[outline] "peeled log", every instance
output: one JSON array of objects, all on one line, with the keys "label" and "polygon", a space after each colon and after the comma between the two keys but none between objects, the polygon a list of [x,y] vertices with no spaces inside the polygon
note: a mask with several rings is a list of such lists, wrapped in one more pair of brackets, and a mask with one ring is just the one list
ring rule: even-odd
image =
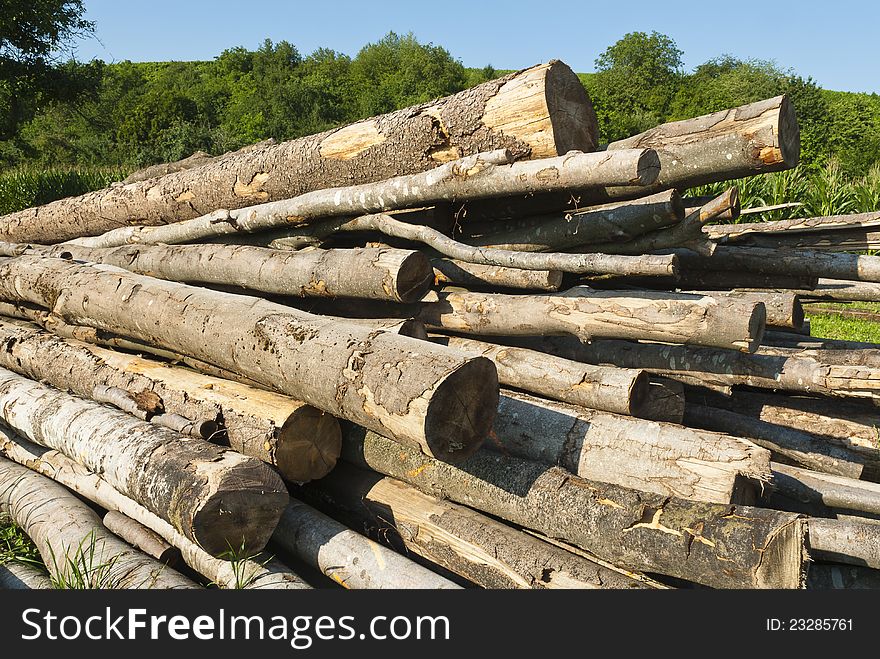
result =
[{"label": "peeled log", "polygon": [[225,559],[216,558],[177,531],[173,526],[110,486],[105,480],[58,451],[44,449],[9,433],[0,428],[0,448],[7,458],[30,468],[66,487],[88,500],[110,511],[118,511],[160,535],[166,541],[179,549],[184,560],[193,570],[205,576],[214,584],[222,588],[244,588],[306,589],[310,587],[281,563],[254,556],[247,558],[241,557],[234,563],[230,559],[230,549],[241,550],[240,546],[227,547],[223,554]]},{"label": "peeled log", "polygon": [[603,559],[626,568],[664,574],[719,588],[798,588],[803,585],[805,569],[803,553],[806,524],[798,515],[756,508],[687,501],[579,478],[562,469],[481,451],[464,461],[460,468],[430,458],[361,428],[344,428],[344,458],[410,484],[431,495],[446,498],[555,538],[570,542]]},{"label": "peeled log", "polygon": [[508,148],[518,157],[552,157],[572,150],[593,151],[598,143],[596,118],[588,97],[577,76],[564,63],[555,60],[483,84],[448,97],[318,134],[215,160],[205,166],[138,183],[102,190],[0,218],[0,238],[10,241],[48,243],[97,234],[133,223],[155,225],[196,217],[219,208],[236,209],[259,202],[288,198],[313,190],[369,182],[427,170],[447,161],[484,151]]},{"label": "peeled log", "polygon": [[374,428],[447,460],[476,449],[490,427],[497,402],[497,376],[494,365],[485,358],[470,359],[452,350],[388,332],[339,323],[260,299],[213,291],[128,273],[109,266],[71,263],[58,259],[23,256],[0,260],[0,299],[26,301],[46,307],[70,324],[92,326],[177,352],[242,375],[332,414]]},{"label": "peeled log", "polygon": [[0,321],[0,366],[35,380],[41,381],[90,399],[99,385],[114,387],[134,395],[146,393],[155,394],[163,411],[191,419],[222,420],[229,446],[238,452],[255,457],[276,466],[286,479],[301,482],[322,477],[332,469],[341,449],[341,434],[335,418],[311,406],[279,394],[205,375],[180,367],[71,340],[64,340],[46,332]]},{"label": "peeled log", "polygon": [[476,335],[517,336],[570,335],[586,340],[600,338],[626,338],[711,346],[752,353],[757,347],[764,330],[765,312],[763,304],[729,299],[647,291],[603,291],[580,287],[574,295],[516,295],[442,292],[437,303],[423,303],[418,317],[429,327]]},{"label": "peeled log", "polygon": [[5,424],[30,440],[61,452],[103,476],[113,486],[174,526],[178,531],[214,555],[241,545],[257,552],[264,547],[288,499],[287,491],[277,474],[260,461],[137,419],[121,411],[69,395],[17,375],[0,368],[0,416]]},{"label": "peeled log", "polygon": [[770,452],[746,440],[714,432],[702,432],[676,425],[600,412],[544,400],[527,395],[503,391],[492,433],[484,446],[488,449],[547,465],[557,465],[583,478],[610,483],[637,490],[690,500],[721,503],[754,504],[756,486],[770,480]]},{"label": "peeled log", "polygon": [[292,499],[282,516],[272,541],[347,589],[459,589],[457,585],[444,577],[346,527],[335,520],[302,502]]},{"label": "peeled log", "polygon": [[403,482],[342,464],[333,474],[308,488],[309,496],[360,520],[379,537],[391,536],[408,550],[485,588],[521,588],[544,589],[569,588],[595,589],[604,588],[648,588],[646,584],[540,540],[469,508],[425,494]]},{"label": "peeled log", "polygon": [[501,266],[493,266],[473,264],[446,258],[435,258],[430,261],[434,271],[435,285],[454,284],[468,288],[479,287],[494,287],[552,291],[558,291],[562,282],[562,272],[555,270],[526,270]]},{"label": "peeled log", "polygon": [[430,340],[474,356],[480,355],[491,359],[496,365],[500,384],[576,405],[627,415],[639,415],[648,394],[648,380],[645,372],[635,369],[620,369],[612,367],[592,366],[522,348],[509,347],[457,337],[434,335]]},{"label": "peeled log", "polygon": [[0,457],[0,510],[10,516],[35,544],[55,582],[78,584],[84,582],[88,588],[160,588],[186,589],[198,587],[194,582],[155,560],[132,548],[111,534],[104,528],[98,515],[67,490],[49,479],[25,467]]}]

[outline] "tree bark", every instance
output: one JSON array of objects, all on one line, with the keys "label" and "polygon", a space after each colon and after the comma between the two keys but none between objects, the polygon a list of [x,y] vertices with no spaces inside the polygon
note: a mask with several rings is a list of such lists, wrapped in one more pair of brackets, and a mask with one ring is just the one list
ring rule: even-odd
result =
[{"label": "tree bark", "polygon": [[770,452],[746,440],[717,433],[697,431],[675,425],[616,415],[552,402],[529,396],[505,391],[501,397],[498,416],[485,448],[546,465],[557,465],[585,479],[610,483],[632,489],[691,500],[720,503],[754,504],[756,485],[770,480]]},{"label": "tree bark", "polygon": [[13,325],[0,320],[0,366],[87,398],[92,397],[99,386],[111,386],[133,395],[154,394],[160,410],[189,419],[205,419],[222,423],[226,437],[216,436],[213,440],[226,443],[238,452],[258,458],[277,467],[282,476],[292,481],[301,482],[324,476],[333,468],[341,450],[341,435],[337,419],[313,407],[279,394],[213,377],[175,366],[70,340],[61,339],[42,331]]},{"label": "tree bark", "polygon": [[683,292],[696,295],[720,297],[764,303],[767,314],[767,327],[798,329],[804,324],[804,309],[797,295],[793,293],[770,291],[748,291],[738,290],[724,291],[684,290]]},{"label": "tree bark", "polygon": [[571,404],[626,415],[640,416],[648,395],[648,377],[644,372],[636,369],[619,369],[612,367],[592,366],[552,356],[528,349],[509,347],[458,337],[434,335],[430,340],[474,356],[481,355],[495,362],[500,384]]},{"label": "tree bark", "polygon": [[609,204],[567,214],[532,218],[508,229],[492,231],[490,224],[485,234],[469,238],[465,241],[471,245],[518,251],[562,251],[579,245],[612,242],[625,242],[652,231],[678,223],[684,218],[684,208],[680,195],[673,189],[628,202]]},{"label": "tree bark", "polygon": [[153,165],[134,172],[125,178],[122,183],[127,184],[144,181],[173,173],[187,170],[205,165],[215,159],[215,157],[206,152],[199,150],[187,157],[174,162]]},{"label": "tree bark", "polygon": [[309,496],[362,522],[373,534],[392,542],[484,588],[495,589],[527,588],[536,589],[574,588],[591,589],[610,588],[631,589],[648,588],[646,584],[537,539],[469,508],[425,494],[403,482],[342,464],[331,476],[307,488]]},{"label": "tree bark", "polygon": [[779,286],[779,288],[796,289],[790,291],[804,298],[820,300],[855,301],[861,301],[876,302],[880,301],[880,284],[872,282],[840,280],[836,279],[818,278],[815,287],[800,287],[789,285]]},{"label": "tree bark", "polygon": [[360,248],[354,249],[309,250],[292,252],[240,245],[141,245],[102,249],[85,248],[71,244],[49,248],[20,246],[19,252],[41,256],[55,256],[116,266],[133,272],[167,280],[195,284],[215,284],[272,294],[306,297],[347,297],[382,300],[407,303],[419,300],[431,287],[433,280],[431,265],[427,257],[420,252],[409,250]]},{"label": "tree bark", "polygon": [[443,329],[467,334],[514,336],[570,335],[585,340],[603,338],[630,338],[726,348],[736,351],[753,352],[757,347],[764,330],[765,312],[762,304],[728,299],[643,291],[601,291],[580,287],[575,295],[548,295],[538,296],[443,292],[438,303],[423,303],[418,317],[430,329]]},{"label": "tree bark", "polygon": [[312,190],[381,180],[393,176],[425,171],[452,159],[500,148],[508,148],[516,157],[546,158],[574,150],[593,151],[597,144],[597,121],[588,97],[577,76],[562,62],[552,61],[483,84],[448,97],[314,135],[248,152],[218,159],[205,166],[147,181],[100,191],[10,215],[0,221],[0,235],[6,240],[22,242],[53,242],[99,233],[132,223],[155,225],[193,218],[219,208],[236,209],[258,202],[289,198]]},{"label": "tree bark", "polygon": [[300,501],[293,498],[285,511],[273,536],[274,542],[347,589],[459,589],[455,583],[416,563],[402,555],[355,532],[333,519]]},{"label": "tree bark", "polygon": [[58,451],[44,449],[0,429],[0,448],[7,458],[32,469],[66,487],[88,500],[107,510],[118,511],[157,533],[168,542],[179,549],[184,560],[192,569],[206,577],[219,587],[232,589],[245,588],[305,589],[310,587],[301,578],[276,561],[261,559],[238,546],[228,546],[223,553],[224,558],[216,558],[177,531],[173,526],[112,487],[106,481]]},{"label": "tree bark", "polygon": [[430,260],[434,271],[435,285],[455,284],[469,288],[478,288],[482,287],[523,289],[555,292],[560,289],[563,272],[556,270],[527,270],[497,266],[480,265],[447,258],[435,258]]},{"label": "tree bark", "polygon": [[834,475],[857,479],[876,481],[880,478],[880,451],[852,445],[845,441],[830,439],[804,431],[778,426],[740,414],[718,408],[687,404],[684,421],[686,425],[745,437],[770,451],[774,457],[808,469]]},{"label": "tree bark", "polygon": [[720,588],[797,588],[803,586],[805,522],[797,515],[754,508],[686,501],[578,478],[562,469],[481,451],[464,461],[460,468],[432,459],[368,431],[351,427],[345,429],[343,455],[347,459],[408,483],[433,496],[444,497],[558,539],[566,540],[608,561],[626,568],[654,572]]},{"label": "tree bark", "polygon": [[0,510],[10,516],[34,542],[55,583],[82,583],[81,587],[98,588],[172,588],[177,589],[198,588],[195,583],[172,569],[133,549],[107,531],[96,513],[61,486],[25,467],[0,457]]},{"label": "tree bark", "polygon": [[114,487],[175,526],[178,531],[215,555],[240,544],[257,552],[264,547],[288,499],[286,489],[278,476],[262,462],[136,419],[120,411],[66,394],[0,368],[0,416],[6,424],[32,441],[60,451],[100,474]]},{"label": "tree bark", "polygon": [[756,247],[722,246],[717,247],[711,256],[703,256],[687,250],[677,249],[673,252],[678,256],[683,269],[745,271],[773,275],[816,277],[828,277],[837,279],[880,283],[880,257],[840,253],[832,253],[804,250],[779,250]]},{"label": "tree bark", "polygon": [[105,266],[68,263],[60,259],[22,257],[0,261],[0,298],[41,304],[69,323],[95,327],[187,355],[237,373],[303,401],[333,415],[364,424],[444,458],[452,459],[476,449],[490,427],[498,396],[496,367],[486,358],[467,359],[455,351],[397,334],[337,323],[260,299],[223,293],[136,275]]},{"label": "tree bark", "polygon": [[739,243],[742,238],[747,240],[751,237],[767,235],[775,238],[787,236],[794,234],[808,234],[821,233],[843,229],[861,228],[865,229],[880,226],[880,212],[840,215],[765,222],[753,222],[737,224],[717,225],[707,226],[704,230],[711,239]]},{"label": "tree bark", "polygon": [[40,590],[53,589],[51,579],[41,570],[31,565],[13,560],[4,564],[0,564],[0,590]]},{"label": "tree bark", "polygon": [[817,518],[809,519],[810,556],[820,560],[880,569],[880,525],[875,524]]},{"label": "tree bark", "polygon": [[180,550],[174,547],[155,532],[124,514],[114,510],[110,510],[103,516],[103,523],[106,528],[124,540],[129,544],[166,565],[176,567],[182,558]]},{"label": "tree bark", "polygon": [[[715,198],[711,196],[689,196],[682,198],[686,216],[698,211],[700,208],[709,203]],[[714,219],[717,221],[732,221],[741,216],[742,210],[740,201],[738,197],[735,203],[728,208],[718,214]]]},{"label": "tree bark", "polygon": [[859,480],[813,471],[778,463],[772,463],[773,486],[780,494],[807,504],[819,504],[825,507],[861,513],[880,514],[880,485]]}]

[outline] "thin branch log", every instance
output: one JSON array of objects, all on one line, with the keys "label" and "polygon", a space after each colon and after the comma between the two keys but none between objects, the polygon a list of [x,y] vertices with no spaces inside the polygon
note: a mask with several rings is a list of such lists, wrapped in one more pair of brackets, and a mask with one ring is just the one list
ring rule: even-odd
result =
[{"label": "thin branch log", "polygon": [[816,518],[811,518],[809,522],[810,556],[820,560],[849,564],[876,569],[880,569],[880,525],[876,524]]},{"label": "thin branch log", "polygon": [[435,285],[456,284],[467,288],[494,287],[549,291],[558,291],[562,283],[562,272],[557,270],[527,270],[497,266],[479,265],[446,258],[435,258],[430,260],[434,271]]}]

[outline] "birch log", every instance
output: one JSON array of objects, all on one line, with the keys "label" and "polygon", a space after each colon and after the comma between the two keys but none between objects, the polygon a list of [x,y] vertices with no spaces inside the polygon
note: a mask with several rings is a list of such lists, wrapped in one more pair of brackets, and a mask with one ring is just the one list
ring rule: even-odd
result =
[{"label": "birch log", "polygon": [[197,588],[196,584],[182,575],[127,545],[106,530],[97,514],[64,488],[45,477],[0,456],[0,510],[10,516],[34,542],[55,583],[79,584],[83,588],[171,588],[178,589]]},{"label": "birch log", "polygon": [[447,330],[467,334],[513,336],[571,335],[583,340],[603,338],[629,338],[718,347],[752,353],[757,348],[765,327],[765,311],[762,303],[656,292],[601,291],[580,287],[575,295],[518,295],[442,292],[437,303],[423,303],[418,317],[430,328]]},{"label": "birch log", "polygon": [[554,399],[598,410],[638,416],[642,409],[648,395],[648,377],[644,372],[636,369],[619,369],[612,367],[593,366],[556,357],[523,348],[507,347],[460,337],[433,335],[431,340],[471,355],[481,355],[495,362],[500,384]]},{"label": "birch log", "polygon": [[174,567],[181,559],[181,551],[163,539],[160,535],[124,514],[114,510],[110,510],[103,516],[103,523],[106,528],[133,546],[162,563]]},{"label": "birch log", "polygon": [[257,552],[264,547],[288,499],[287,491],[277,474],[260,461],[134,418],[120,411],[63,393],[0,368],[0,416],[5,424],[30,440],[60,451],[100,474],[112,485],[173,525],[178,531],[215,555],[239,544]]},{"label": "birch log", "polygon": [[517,157],[546,158],[574,150],[591,151],[597,146],[596,118],[588,97],[576,75],[564,63],[552,61],[480,85],[448,97],[314,135],[215,160],[205,166],[142,182],[95,192],[6,216],[0,223],[0,237],[17,242],[55,242],[99,233],[132,223],[155,225],[193,218],[219,208],[235,209],[256,203],[292,197],[312,190],[382,180],[391,176],[421,172],[447,161],[484,151],[507,147]]},{"label": "birch log", "polygon": [[[26,441],[0,428],[0,448],[9,460],[13,460],[63,485],[88,500],[107,510],[120,512],[158,534],[169,543],[179,549],[184,560],[192,569],[208,578],[211,583],[223,588],[236,589],[243,588],[305,589],[310,587],[302,579],[277,561],[264,559],[247,552],[242,556],[240,546],[226,547],[223,553],[224,558],[216,558],[180,533],[170,524],[110,486],[107,481],[56,450],[49,450]],[[234,563],[230,560],[236,552],[238,560]]]},{"label": "birch log", "polygon": [[491,425],[498,394],[496,368],[485,358],[468,359],[457,352],[398,334],[340,324],[257,298],[223,293],[136,275],[107,266],[71,263],[62,260],[23,256],[0,261],[0,299],[25,301],[42,305],[67,322],[114,332],[227,369],[305,402],[335,416],[362,423],[436,455],[451,459],[476,449]]},{"label": "birch log", "polygon": [[93,398],[98,386],[112,387],[136,396],[147,393],[155,396],[162,411],[190,419],[204,419],[223,423],[226,434],[225,440],[235,451],[258,458],[277,467],[282,476],[292,481],[301,482],[321,477],[332,470],[341,449],[341,436],[337,419],[313,407],[282,395],[148,359],[54,336],[49,333],[0,321],[0,366],[35,380],[43,381],[86,398]]},{"label": "birch log", "polygon": [[702,432],[670,424],[600,412],[544,400],[531,396],[504,391],[499,404],[499,412],[489,439],[484,446],[490,450],[547,465],[557,465],[585,479],[606,482],[637,490],[690,500],[720,503],[754,504],[755,488],[771,479],[770,452],[746,440],[714,432]]},{"label": "birch log", "polygon": [[455,583],[400,554],[365,537],[299,500],[292,499],[282,516],[273,536],[274,542],[300,559],[347,589],[455,589],[460,588]]},{"label": "birch log", "polygon": [[687,501],[578,478],[562,469],[480,451],[462,463],[461,468],[432,459],[368,431],[353,427],[344,429],[344,458],[408,483],[433,496],[444,497],[558,539],[566,540],[608,561],[625,568],[660,573],[720,588],[800,588],[804,579],[804,521],[796,515],[755,508]]},{"label": "birch log", "polygon": [[573,588],[592,589],[608,588],[633,589],[650,587],[645,583],[607,568],[573,553],[560,549],[469,508],[423,493],[401,481],[341,464],[329,477],[307,488],[309,495],[333,508],[362,521],[372,533],[387,540],[389,533],[408,550],[485,588],[520,588],[543,589]]},{"label": "birch log", "polygon": [[53,588],[51,580],[45,572],[30,564],[14,561],[0,565],[0,590],[44,590]]}]

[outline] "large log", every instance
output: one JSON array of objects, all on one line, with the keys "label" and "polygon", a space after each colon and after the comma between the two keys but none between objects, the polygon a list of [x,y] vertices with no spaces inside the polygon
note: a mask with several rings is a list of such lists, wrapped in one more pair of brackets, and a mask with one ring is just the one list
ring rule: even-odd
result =
[{"label": "large log", "polygon": [[57,337],[38,329],[19,326],[0,320],[0,366],[87,398],[94,398],[97,387],[112,387],[137,397],[147,393],[155,397],[159,410],[189,419],[205,419],[222,423],[226,436],[211,439],[222,440],[238,452],[256,457],[277,467],[282,476],[293,481],[301,482],[321,477],[332,469],[341,449],[341,436],[337,420],[313,407],[279,394],[205,375],[161,362]]},{"label": "large log", "polygon": [[198,439],[190,438],[140,420],[118,410],[72,396],[0,368],[0,416],[4,423],[31,441],[60,451],[100,474],[113,486],[171,524],[181,533],[211,553],[219,553],[239,544],[257,552],[264,547],[288,500],[288,494],[279,477],[264,463]]},{"label": "large log", "polygon": [[447,163],[426,173],[400,176],[375,183],[317,190],[290,198],[229,211],[225,209],[169,225],[120,227],[95,238],[78,239],[76,243],[91,247],[110,247],[130,243],[183,243],[224,235],[304,225],[319,219],[334,216],[354,216],[465,198],[481,198],[500,195],[564,189],[573,185],[594,186],[633,184],[643,185],[655,180],[659,167],[656,155],[652,150],[626,150],[610,155],[578,152],[560,157],[511,163],[512,155],[507,149],[474,155]]},{"label": "large log", "polygon": [[396,552],[375,542],[300,501],[292,499],[285,511],[273,535],[273,541],[278,545],[345,588],[350,589],[453,589],[460,588],[455,583]]},{"label": "large log", "polygon": [[6,216],[0,223],[0,237],[18,242],[55,242],[99,233],[134,222],[153,225],[192,218],[219,208],[235,209],[261,201],[282,199],[319,189],[381,180],[393,176],[424,171],[447,161],[490,149],[508,148],[518,157],[542,158],[564,154],[572,150],[591,151],[597,146],[596,118],[588,97],[577,76],[564,63],[552,61],[483,84],[448,97],[314,135],[215,160],[205,166],[147,181],[108,189]]},{"label": "large log", "polygon": [[638,416],[648,396],[648,378],[644,372],[636,369],[620,369],[612,367],[592,366],[522,348],[508,347],[460,337],[433,335],[431,340],[471,355],[481,355],[495,362],[500,384],[572,404],[621,414]]},{"label": "large log", "polygon": [[416,302],[431,288],[433,277],[430,262],[422,253],[410,250],[358,248],[353,249],[309,250],[292,252],[242,245],[132,245],[103,249],[91,249],[72,244],[51,247],[5,246],[8,254],[14,253],[56,256],[117,266],[133,272],[182,283],[220,285],[272,294],[308,297],[348,297],[406,302]]},{"label": "large log", "polygon": [[562,283],[562,272],[555,270],[527,270],[497,266],[490,266],[474,264],[447,258],[435,258],[430,260],[434,271],[435,285],[455,284],[469,288],[493,287],[550,291],[558,291]]},{"label": "large log", "polygon": [[648,588],[647,584],[549,544],[469,508],[424,493],[400,481],[342,464],[330,476],[306,488],[309,496],[362,522],[371,534],[402,545],[408,550],[485,588],[521,588],[544,589],[569,588]]},{"label": "large log", "polygon": [[10,516],[35,544],[55,584],[76,588],[163,588],[185,589],[198,587],[194,582],[155,560],[132,548],[111,534],[104,528],[98,515],[66,489],[47,478],[0,456],[0,511]]},{"label": "large log", "polygon": [[720,588],[797,588],[803,585],[805,522],[796,515],[755,508],[696,502],[631,490],[618,486],[579,478],[564,470],[485,451],[474,454],[458,467],[432,459],[373,433],[352,426],[344,429],[344,458],[408,483],[433,496],[444,497],[558,539],[566,540],[620,567],[658,573]]},{"label": "large log", "polygon": [[477,448],[491,425],[498,396],[496,367],[486,358],[469,359],[452,350],[388,332],[339,323],[253,297],[235,295],[149,278],[101,265],[71,263],[63,260],[23,256],[0,261],[0,298],[30,302],[47,308],[70,324],[90,326],[123,335],[227,369],[310,404],[337,417],[346,418],[378,430],[444,458],[454,458]]},{"label": "large log", "polygon": [[279,563],[253,554],[240,546],[228,546],[222,554],[223,558],[216,558],[177,531],[173,526],[109,485],[107,481],[56,450],[49,450],[31,443],[0,428],[0,450],[6,457],[39,473],[68,488],[88,500],[109,511],[117,511],[157,533],[170,544],[179,549],[184,560],[192,569],[208,578],[212,584],[229,589],[250,588],[305,589],[309,587],[301,578]]},{"label": "large log", "polygon": [[467,209],[471,217],[513,217],[557,210],[569,210],[605,201],[631,198],[670,188],[684,189],[705,184],[746,177],[765,172],[784,170],[798,165],[800,151],[800,134],[794,107],[785,95],[691,119],[663,124],[635,136],[610,143],[607,148],[608,152],[636,147],[647,147],[657,150],[663,172],[649,189],[625,187],[595,191],[573,189],[562,195],[544,195],[468,204]]},{"label": "large log", "polygon": [[752,352],[757,348],[765,327],[765,312],[763,304],[729,299],[647,291],[604,291],[578,287],[576,291],[555,295],[518,295],[442,292],[437,303],[423,303],[418,317],[427,327],[477,335],[528,336],[555,335],[571,335],[583,340],[603,338],[629,338],[725,348],[735,351]]},{"label": "large log", "polygon": [[723,297],[763,303],[767,313],[766,324],[775,328],[789,328],[796,329],[802,327],[804,320],[804,309],[797,294],[787,292],[767,291],[745,291],[741,290],[721,291],[693,290],[684,290],[683,292],[697,295]]},{"label": "large log", "polygon": [[753,505],[756,499],[755,490],[771,479],[770,452],[746,440],[714,432],[702,432],[672,424],[628,417],[553,402],[507,391],[502,394],[494,427],[484,448],[547,465],[557,465],[585,479],[606,482],[637,490],[697,501]]}]

